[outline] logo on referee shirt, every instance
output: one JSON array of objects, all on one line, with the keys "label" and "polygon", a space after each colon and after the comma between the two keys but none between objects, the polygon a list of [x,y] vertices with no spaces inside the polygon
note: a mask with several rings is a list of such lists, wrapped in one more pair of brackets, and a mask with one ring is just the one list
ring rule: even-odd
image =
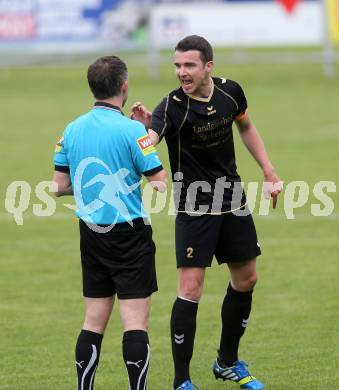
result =
[{"label": "logo on referee shirt", "polygon": [[55,147],[55,153],[59,153],[61,151],[63,144],[64,137],[61,137],[57,143]]},{"label": "logo on referee shirt", "polygon": [[[126,168],[120,168],[117,172],[113,173],[108,165],[100,159],[93,157],[89,157],[82,160],[75,171],[73,190],[77,206],[77,215],[87,223],[88,222],[91,229],[99,233],[103,233],[107,232],[113,228],[117,222],[119,217],[125,220],[132,226],[131,218],[128,207],[121,196],[130,194],[140,186],[140,182],[130,184],[125,180],[131,172]],[[114,220],[111,225],[103,227],[94,224],[92,217],[93,214],[103,208],[106,204],[116,210]],[[86,168],[92,164],[96,164],[104,168],[107,172],[97,174],[84,184],[83,179]],[[83,190],[97,184],[101,184],[99,192],[96,198],[85,205],[83,195]]]},{"label": "logo on referee shirt", "polygon": [[147,156],[149,154],[156,151],[151,140],[149,136],[147,135],[144,136],[137,139],[137,142],[143,154],[143,155]]}]

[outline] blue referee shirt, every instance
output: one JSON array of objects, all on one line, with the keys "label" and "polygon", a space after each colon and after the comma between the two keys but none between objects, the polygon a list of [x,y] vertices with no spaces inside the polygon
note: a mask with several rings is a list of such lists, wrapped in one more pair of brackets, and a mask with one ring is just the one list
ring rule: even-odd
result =
[{"label": "blue referee shirt", "polygon": [[148,218],[142,203],[140,184],[142,175],[148,176],[154,174],[162,169],[161,161],[144,127],[140,122],[132,120],[124,116],[118,107],[102,102],[96,102],[92,110],[69,124],[64,131],[63,136],[57,144],[54,157],[55,170],[66,172],[70,174],[77,208],[76,215],[86,222],[106,225],[127,222],[137,218]]}]

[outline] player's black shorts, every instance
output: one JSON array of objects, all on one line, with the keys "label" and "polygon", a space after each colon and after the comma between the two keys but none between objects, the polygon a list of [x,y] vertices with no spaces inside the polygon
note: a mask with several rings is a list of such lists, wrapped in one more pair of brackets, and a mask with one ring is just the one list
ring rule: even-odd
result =
[{"label": "player's black shorts", "polygon": [[117,293],[118,299],[127,299],[144,298],[149,296],[158,289],[157,284],[155,264],[155,247],[152,237],[152,229],[150,225],[145,225],[142,218],[133,220],[133,227],[126,223],[116,224],[114,228],[106,233],[99,233],[94,231],[81,220],[79,224],[80,228],[80,245],[83,280],[83,297],[96,298],[110,297]]},{"label": "player's black shorts", "polygon": [[176,220],[176,230],[175,234],[176,242],[176,251],[177,267],[210,267],[214,254],[219,264],[223,263],[238,262],[250,260],[261,254],[254,223],[251,215],[243,216],[238,216],[231,212],[226,214],[216,215],[207,214],[201,215],[190,215],[183,213],[178,213]]}]

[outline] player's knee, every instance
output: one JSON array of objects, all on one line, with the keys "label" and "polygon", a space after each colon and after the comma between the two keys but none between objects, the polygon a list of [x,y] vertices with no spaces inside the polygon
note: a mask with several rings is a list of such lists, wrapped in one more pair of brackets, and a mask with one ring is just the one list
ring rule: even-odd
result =
[{"label": "player's knee", "polygon": [[104,333],[108,321],[107,316],[102,316],[98,315],[95,313],[86,313],[86,315],[83,328],[87,330],[89,330],[96,333],[100,333],[100,334]]},{"label": "player's knee", "polygon": [[236,281],[236,283],[233,282],[234,286],[236,290],[244,292],[253,290],[258,280],[257,274],[255,273],[246,278]]},{"label": "player's knee", "polygon": [[202,285],[197,282],[198,283],[191,283],[186,285],[182,285],[180,289],[179,293],[181,297],[187,299],[197,302],[199,302],[200,299],[202,294]]},{"label": "player's knee", "polygon": [[258,278],[256,273],[254,273],[246,279],[245,278],[243,287],[244,291],[248,291],[253,290],[257,282]]},{"label": "player's knee", "polygon": [[144,316],[146,317],[139,317],[124,319],[122,321],[123,328],[124,332],[132,330],[141,330],[148,331],[148,327],[149,323],[148,316]]}]

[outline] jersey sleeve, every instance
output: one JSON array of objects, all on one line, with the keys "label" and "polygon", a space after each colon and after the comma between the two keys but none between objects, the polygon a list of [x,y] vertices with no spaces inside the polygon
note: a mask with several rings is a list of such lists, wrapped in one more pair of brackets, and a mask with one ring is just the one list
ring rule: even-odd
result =
[{"label": "jersey sleeve", "polygon": [[161,103],[155,108],[152,114],[152,119],[150,128],[158,134],[160,138],[160,140],[167,134],[172,125],[168,114],[169,100],[169,96],[167,96],[167,97],[163,99]]},{"label": "jersey sleeve", "polygon": [[137,124],[135,128],[131,142],[131,147],[134,164],[139,172],[144,175],[147,176],[153,175],[163,169],[162,164],[154,146],[143,125]]},{"label": "jersey sleeve", "polygon": [[238,120],[242,118],[245,113],[248,106],[247,104],[247,100],[244,92],[241,86],[236,82],[228,79],[227,82],[227,86],[228,92],[235,100],[237,104],[237,110],[235,114],[235,119]]},{"label": "jersey sleeve", "polygon": [[64,132],[62,136],[58,141],[55,147],[54,160],[54,166],[56,171],[59,171],[69,173],[70,171],[69,166],[69,162],[66,153],[66,146],[68,129],[70,129],[67,127]]}]

